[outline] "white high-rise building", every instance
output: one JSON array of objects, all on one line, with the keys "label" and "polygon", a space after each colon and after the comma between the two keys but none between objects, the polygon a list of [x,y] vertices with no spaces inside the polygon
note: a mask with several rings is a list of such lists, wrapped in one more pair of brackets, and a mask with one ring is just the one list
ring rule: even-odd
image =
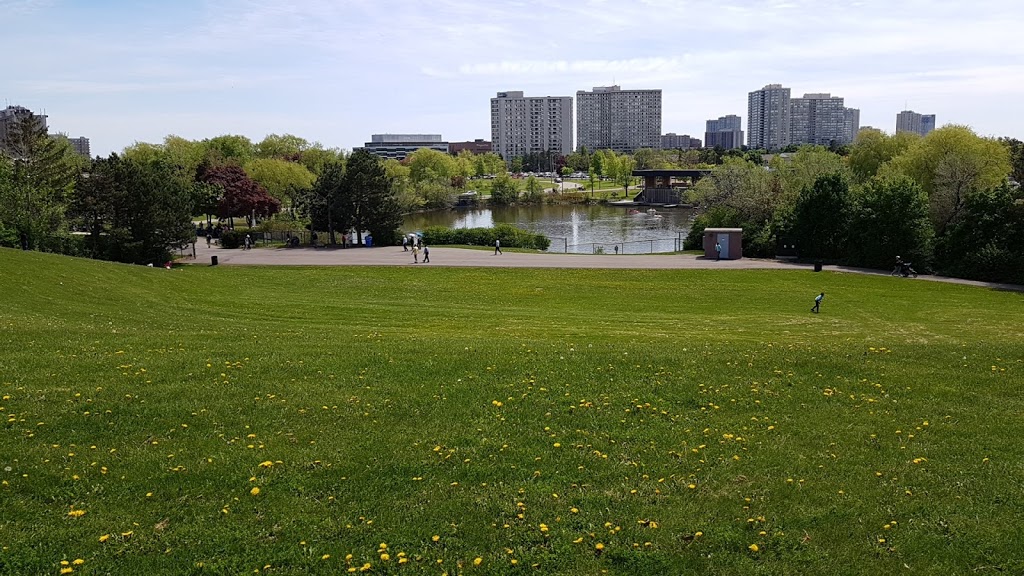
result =
[{"label": "white high-rise building", "polygon": [[532,153],[552,152],[559,155],[567,155],[573,152],[573,113],[571,97],[525,97],[522,91],[498,92],[496,97],[491,99],[491,132],[492,148],[507,161]]},{"label": "white high-rise building", "polygon": [[860,130],[859,118],[860,116],[860,110],[853,108],[844,108],[845,118],[845,144],[853,143]]},{"label": "white high-rise building", "polygon": [[[840,145],[852,142],[852,136],[850,132],[851,124],[855,115],[857,124],[859,124],[859,110],[854,114],[852,109],[845,108],[843,98],[831,96],[827,93],[814,93],[791,99],[790,128],[790,144],[808,144],[826,146]],[[847,109],[851,111],[848,118]]]},{"label": "white high-rise building", "polygon": [[624,90],[616,86],[596,87],[591,92],[577,91],[577,123],[578,147],[593,151],[607,149],[622,153],[631,153],[643,148],[658,149],[661,145],[662,109],[662,93],[660,89],[642,90]]},{"label": "white high-rise building", "polygon": [[743,142],[742,119],[736,115],[728,115],[715,119],[706,121],[705,146],[709,148],[720,148],[726,150],[740,148],[743,146]]},{"label": "white high-rise building", "polygon": [[753,149],[762,149],[772,151],[781,149],[789,144],[790,132],[790,88],[784,88],[781,84],[770,84],[761,89],[748,93],[748,146]]},{"label": "white high-rise building", "polygon": [[935,115],[924,115],[908,110],[897,113],[896,128],[896,132],[912,132],[924,136],[935,129]]}]

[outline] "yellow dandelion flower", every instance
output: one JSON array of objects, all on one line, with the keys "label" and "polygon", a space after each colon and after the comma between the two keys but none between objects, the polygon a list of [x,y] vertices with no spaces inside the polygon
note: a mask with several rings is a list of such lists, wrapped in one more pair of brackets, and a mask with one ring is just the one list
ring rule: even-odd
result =
[{"label": "yellow dandelion flower", "polygon": [[273,466],[275,462],[267,460],[269,461],[260,462],[259,466],[263,468],[269,468]]},{"label": "yellow dandelion flower", "polygon": [[257,496],[260,492],[260,488],[258,487],[254,487],[250,490],[250,494],[253,496]]},{"label": "yellow dandelion flower", "polygon": [[577,544],[582,542],[584,538],[580,537],[572,541]]},{"label": "yellow dandelion flower", "polygon": [[85,510],[79,509],[77,510],[73,509],[68,512],[68,516],[70,517],[77,518],[83,516],[86,512]]},{"label": "yellow dandelion flower", "polygon": [[481,557],[476,557],[475,559],[474,557],[473,564],[475,566],[479,566],[482,564],[483,560]]},{"label": "yellow dandelion flower", "polygon": [[74,572],[74,570],[72,567],[68,566],[68,567],[61,568],[60,573],[61,574],[69,574]]},{"label": "yellow dandelion flower", "polygon": [[389,554],[385,552],[380,554],[380,559],[385,562],[390,560],[390,556]]},{"label": "yellow dandelion flower", "polygon": [[101,543],[105,542],[110,539],[110,534],[104,534],[99,537],[98,541]]},{"label": "yellow dandelion flower", "polygon": [[400,564],[403,564],[408,562],[408,558],[404,557],[400,557],[398,560],[399,565]]},{"label": "yellow dandelion flower", "polygon": [[752,544],[747,548],[752,552],[757,553],[759,550],[759,548],[757,544]]},{"label": "yellow dandelion flower", "polygon": [[82,565],[85,563],[84,559],[79,558],[72,561],[72,564],[78,566]]},{"label": "yellow dandelion flower", "polygon": [[440,538],[440,536],[438,535],[433,535],[431,538],[432,542],[438,542]]},{"label": "yellow dandelion flower", "polygon": [[604,544],[599,542],[595,545],[595,549],[599,551],[600,551],[604,550],[605,546]]},{"label": "yellow dandelion flower", "polygon": [[323,556],[322,554],[321,560],[327,560],[331,557],[330,554],[324,554]]}]

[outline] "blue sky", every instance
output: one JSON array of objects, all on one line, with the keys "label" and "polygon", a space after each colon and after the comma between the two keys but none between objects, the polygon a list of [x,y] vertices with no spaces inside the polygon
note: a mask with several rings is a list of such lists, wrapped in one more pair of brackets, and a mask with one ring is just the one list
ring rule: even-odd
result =
[{"label": "blue sky", "polygon": [[449,141],[489,137],[489,100],[497,91],[522,90],[528,95],[574,96],[577,90],[616,83],[625,88],[663,89],[663,131],[703,136],[705,120],[727,114],[742,115],[746,131],[746,93],[769,83],[783,83],[797,96],[810,91],[845,96],[847,106],[861,108],[861,123],[893,131],[896,113],[905,108],[937,115],[938,124],[967,124],[983,135],[1024,137],[1024,42],[1024,3],[1020,0],[731,0],[390,0],[179,0],[172,2],[37,0],[0,0],[1,99],[47,113],[52,131],[90,137],[94,155],[118,151],[136,141],[159,142],[167,133],[197,139],[233,132],[258,140],[268,133],[292,133],[334,148],[360,146],[373,133],[440,133]]}]

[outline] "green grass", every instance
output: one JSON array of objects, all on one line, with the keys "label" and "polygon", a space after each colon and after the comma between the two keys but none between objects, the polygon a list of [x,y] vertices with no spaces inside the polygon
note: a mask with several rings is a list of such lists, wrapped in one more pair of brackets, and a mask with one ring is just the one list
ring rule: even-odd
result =
[{"label": "green grass", "polygon": [[[802,271],[641,271],[415,268],[190,267],[166,271],[0,249],[0,574],[58,574],[62,561],[84,560],[74,574],[213,573],[334,574],[369,563],[373,574],[955,574],[1024,572],[1019,523],[1024,514],[1024,395],[1024,295],[924,281]],[[828,292],[819,316],[807,312],[820,289]]]}]

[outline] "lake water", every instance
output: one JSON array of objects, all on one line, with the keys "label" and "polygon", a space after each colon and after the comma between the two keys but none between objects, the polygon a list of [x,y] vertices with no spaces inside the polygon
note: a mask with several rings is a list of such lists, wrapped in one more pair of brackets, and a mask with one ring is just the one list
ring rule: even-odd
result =
[{"label": "lake water", "polygon": [[679,251],[693,219],[694,211],[687,209],[659,209],[656,216],[648,213],[646,207],[638,207],[640,214],[630,214],[628,208],[599,205],[540,205],[435,211],[407,215],[402,228],[407,232],[420,231],[430,226],[444,226],[454,228],[490,227],[496,224],[504,223],[545,235],[551,239],[550,252],[593,253],[603,251],[611,255],[617,246],[620,253],[633,254]]}]

